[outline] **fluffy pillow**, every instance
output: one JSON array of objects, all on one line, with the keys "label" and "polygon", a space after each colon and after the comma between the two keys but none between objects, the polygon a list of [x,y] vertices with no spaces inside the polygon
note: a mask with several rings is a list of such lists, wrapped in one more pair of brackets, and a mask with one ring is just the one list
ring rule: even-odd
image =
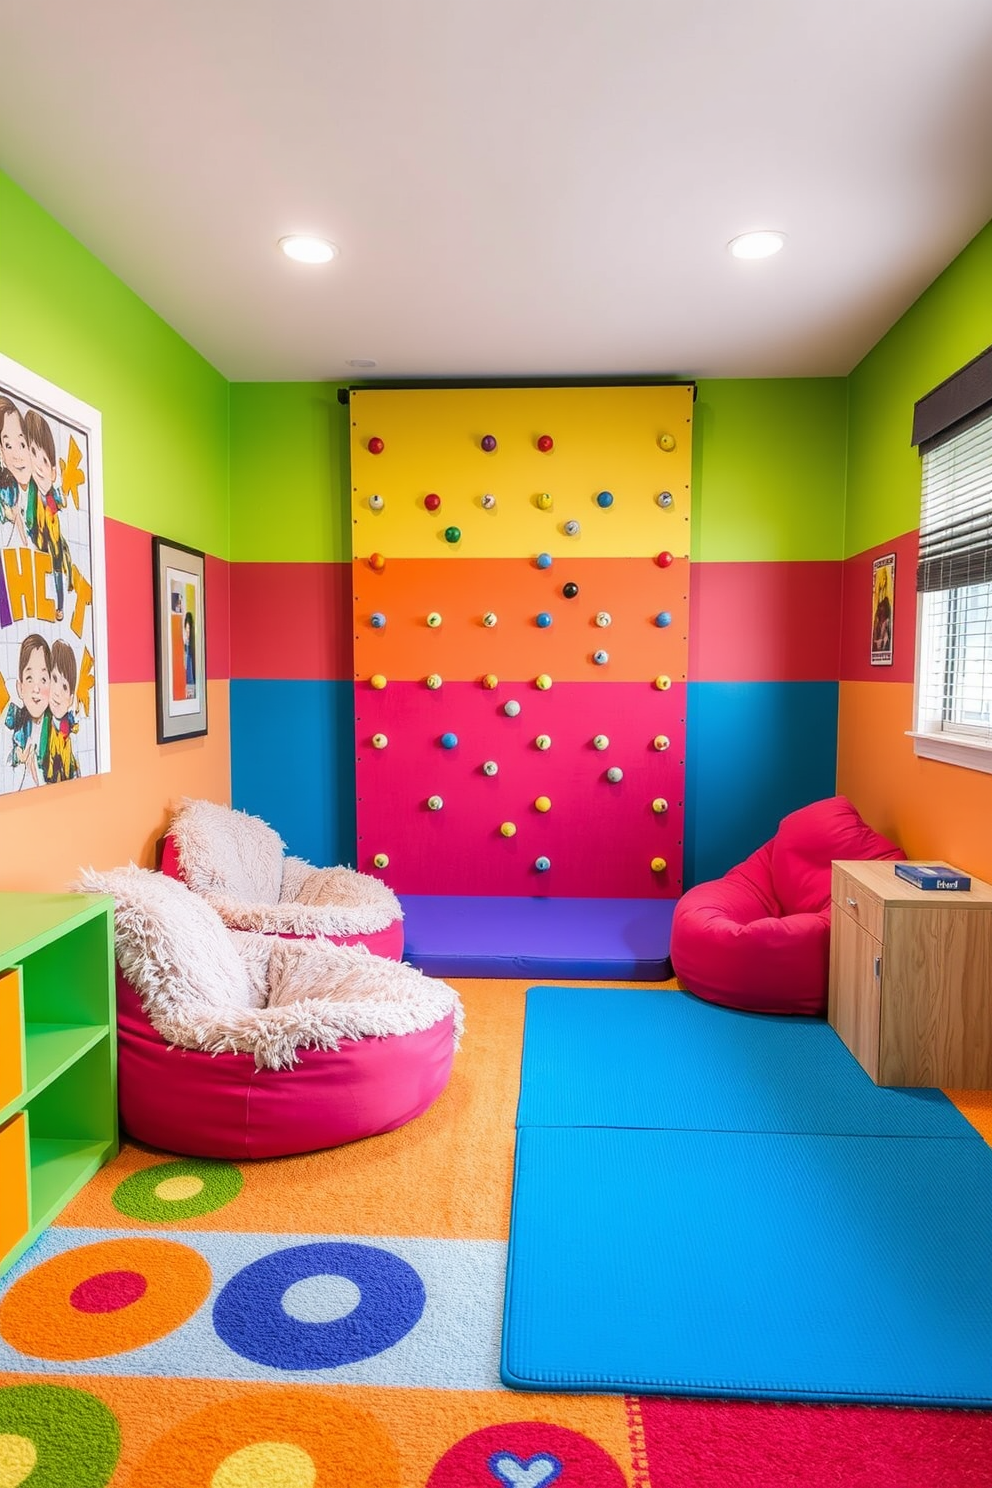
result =
[{"label": "fluffy pillow", "polygon": [[170,826],[184,880],[197,893],[221,896],[253,904],[274,904],[278,902],[282,883],[284,842],[274,830],[258,817],[207,801],[186,799],[180,803]]}]

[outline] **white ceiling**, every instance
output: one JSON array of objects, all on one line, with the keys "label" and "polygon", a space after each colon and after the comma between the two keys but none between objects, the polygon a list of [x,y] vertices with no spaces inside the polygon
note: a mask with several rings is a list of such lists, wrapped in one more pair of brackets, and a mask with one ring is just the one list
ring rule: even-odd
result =
[{"label": "white ceiling", "polygon": [[[846,373],[992,215],[992,2],[985,0],[474,0],[25,0],[6,9],[0,33],[0,165],[231,380],[354,379],[348,358],[375,358],[375,378],[569,377],[594,375],[789,376]],[[333,266],[309,269],[286,261],[274,245],[288,231],[320,232],[341,247]],[[786,250],[773,260],[742,264],[725,250],[733,234],[770,226],[790,235]]]}]

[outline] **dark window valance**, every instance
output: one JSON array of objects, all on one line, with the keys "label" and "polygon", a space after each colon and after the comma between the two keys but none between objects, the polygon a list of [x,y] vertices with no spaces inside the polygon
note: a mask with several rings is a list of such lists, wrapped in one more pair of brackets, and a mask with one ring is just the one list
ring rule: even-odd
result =
[{"label": "dark window valance", "polygon": [[992,407],[992,348],[991,346],[915,403],[912,442],[923,451],[948,436],[964,421]]}]

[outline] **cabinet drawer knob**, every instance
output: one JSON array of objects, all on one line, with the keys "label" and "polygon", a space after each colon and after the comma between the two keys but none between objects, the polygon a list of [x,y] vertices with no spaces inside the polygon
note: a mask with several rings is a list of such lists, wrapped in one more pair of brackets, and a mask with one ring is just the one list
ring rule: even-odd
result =
[{"label": "cabinet drawer knob", "polygon": [[857,907],[857,900],[854,898],[848,896],[846,901],[849,906],[853,907]]}]

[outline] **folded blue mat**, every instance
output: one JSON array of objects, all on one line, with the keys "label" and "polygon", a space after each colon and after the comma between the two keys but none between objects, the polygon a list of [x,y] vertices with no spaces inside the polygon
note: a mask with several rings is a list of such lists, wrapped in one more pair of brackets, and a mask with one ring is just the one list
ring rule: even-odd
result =
[{"label": "folded blue mat", "polygon": [[671,991],[533,988],[528,992],[501,1360],[503,1383],[517,1388],[992,1407],[992,1149],[939,1091],[878,1089],[825,1023],[736,1013]]},{"label": "folded blue mat", "polygon": [[534,1390],[605,1391],[956,1406],[992,1406],[992,1152],[983,1142],[602,1129],[528,1128],[518,1134],[501,1367],[504,1384]]},{"label": "folded blue mat", "polygon": [[528,990],[517,1126],[594,1126],[963,1138],[980,1142],[981,1137],[940,1090],[877,1088],[829,1025],[818,1020],[751,1014],[722,1008],[677,991],[536,987]]}]

